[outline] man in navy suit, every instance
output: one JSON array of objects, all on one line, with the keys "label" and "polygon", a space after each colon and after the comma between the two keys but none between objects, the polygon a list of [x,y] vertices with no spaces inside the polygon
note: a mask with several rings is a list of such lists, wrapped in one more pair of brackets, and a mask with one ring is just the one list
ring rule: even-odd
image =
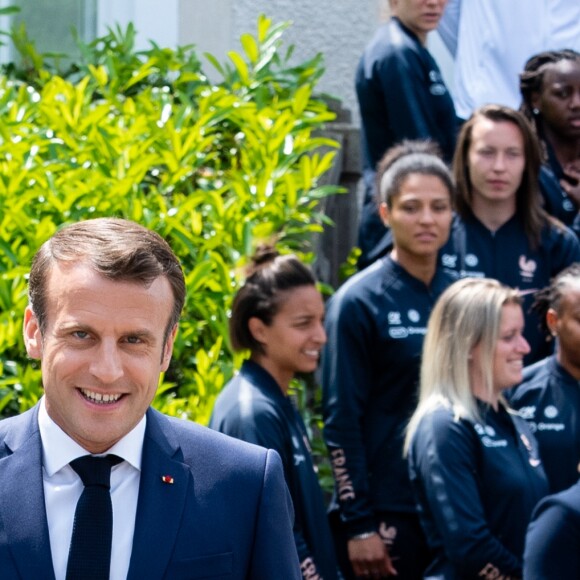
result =
[{"label": "man in navy suit", "polygon": [[185,295],[184,275],[172,250],[160,236],[132,222],[116,219],[93,219],[63,228],[41,247],[33,262],[29,282],[29,305],[25,311],[24,338],[28,355],[40,361],[45,395],[31,411],[0,422],[0,577],[4,580],[65,580],[76,505],[83,491],[83,482],[69,463],[81,456],[111,454],[122,458],[112,469],[110,481],[113,513],[110,580],[203,579],[297,579],[301,577],[292,534],[292,510],[278,454],[224,436],[194,424],[165,416],[150,408],[161,373],[168,369]]}]

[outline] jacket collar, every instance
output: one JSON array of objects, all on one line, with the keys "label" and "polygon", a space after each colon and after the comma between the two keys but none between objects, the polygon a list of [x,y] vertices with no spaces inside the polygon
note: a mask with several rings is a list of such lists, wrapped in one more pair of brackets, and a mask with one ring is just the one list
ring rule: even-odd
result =
[{"label": "jacket collar", "polygon": [[145,435],[140,485],[132,553],[128,575],[128,580],[139,580],[143,578],[162,578],[172,555],[190,486],[194,485],[193,476],[188,466],[183,461],[183,454],[168,418],[150,408],[147,413],[147,425]]}]

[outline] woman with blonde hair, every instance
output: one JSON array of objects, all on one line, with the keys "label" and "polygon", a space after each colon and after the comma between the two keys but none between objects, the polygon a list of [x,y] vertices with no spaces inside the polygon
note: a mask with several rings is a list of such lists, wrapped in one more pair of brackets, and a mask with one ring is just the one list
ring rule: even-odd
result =
[{"label": "woman with blonde hair", "polygon": [[534,439],[525,421],[509,411],[502,392],[521,381],[524,356],[529,352],[529,346],[523,336],[524,318],[518,293],[494,280],[466,278],[455,283],[442,294],[430,317],[422,358],[419,404],[409,424],[405,445],[408,456],[411,479],[423,527],[434,556],[425,576],[437,578],[521,577],[525,532],[534,506],[547,492],[547,484]]}]

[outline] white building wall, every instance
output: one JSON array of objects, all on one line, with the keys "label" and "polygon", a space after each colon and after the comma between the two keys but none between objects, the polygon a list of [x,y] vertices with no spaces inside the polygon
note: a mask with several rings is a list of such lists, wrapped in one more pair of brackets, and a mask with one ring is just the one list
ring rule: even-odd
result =
[{"label": "white building wall", "polygon": [[[97,23],[96,30],[97,36],[104,35],[108,27],[118,24],[124,27],[130,22],[134,24],[137,34],[136,44],[138,49],[149,48],[149,40],[153,40],[161,46],[175,48],[179,42],[179,32],[180,0],[97,0]],[[212,3],[208,1],[208,6]]]}]

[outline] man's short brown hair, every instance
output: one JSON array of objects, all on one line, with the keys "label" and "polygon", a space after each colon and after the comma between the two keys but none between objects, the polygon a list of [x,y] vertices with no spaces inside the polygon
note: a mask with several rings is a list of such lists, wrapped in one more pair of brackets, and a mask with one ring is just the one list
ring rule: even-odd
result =
[{"label": "man's short brown hair", "polygon": [[111,280],[122,281],[133,281],[148,285],[161,276],[165,276],[170,284],[174,299],[173,310],[165,332],[164,341],[178,321],[184,304],[186,291],[183,273],[179,261],[166,241],[155,232],[131,221],[115,218],[98,218],[69,225],[61,229],[42,245],[34,257],[29,278],[29,302],[38,322],[41,333],[45,331],[47,321],[46,302],[46,288],[48,276],[55,262],[72,264],[76,262],[88,264],[94,271]]}]

